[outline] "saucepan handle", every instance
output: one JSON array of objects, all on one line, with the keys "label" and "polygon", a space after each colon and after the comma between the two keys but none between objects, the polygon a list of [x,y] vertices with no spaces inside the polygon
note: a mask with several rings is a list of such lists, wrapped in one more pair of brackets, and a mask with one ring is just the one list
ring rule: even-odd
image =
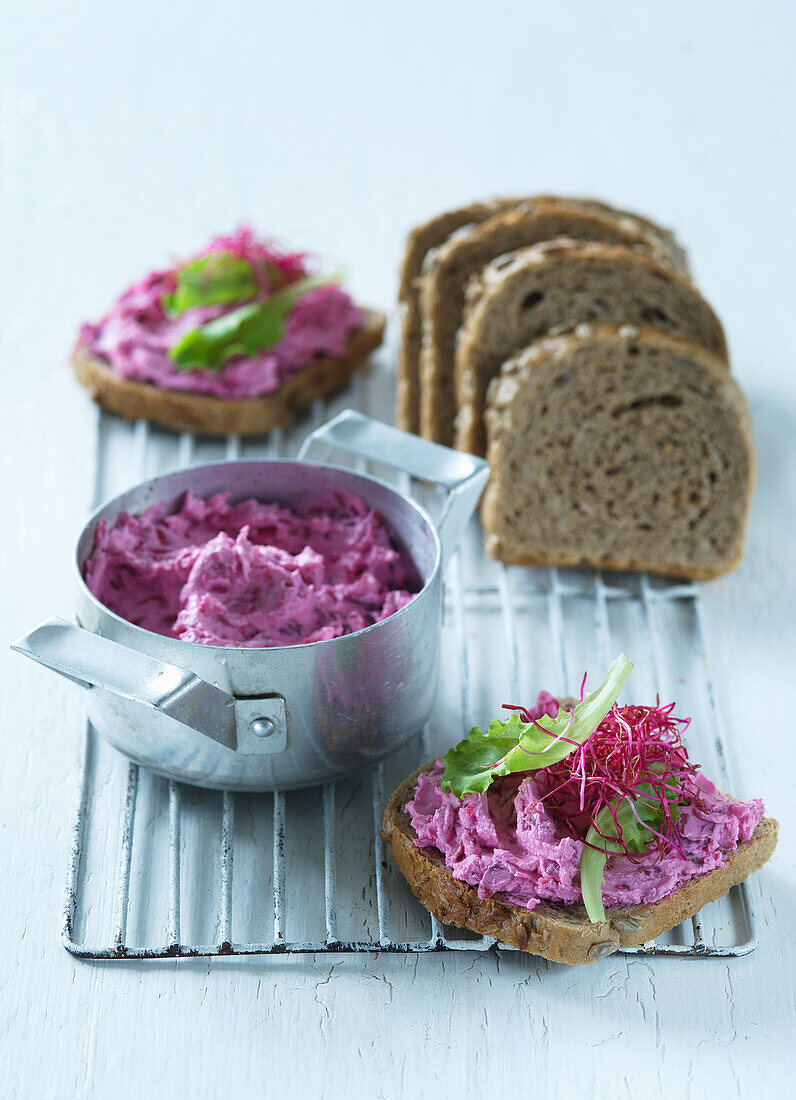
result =
[{"label": "saucepan handle", "polygon": [[376,461],[447,489],[448,495],[439,528],[445,563],[452,556],[477,505],[489,476],[489,467],[483,459],[442,446],[373,419],[353,410],[346,410],[307,437],[298,455],[299,460],[326,461],[335,447],[367,459]]},{"label": "saucepan handle", "polygon": [[66,620],[54,617],[22,637],[10,647],[85,688],[97,687],[160,712],[230,748],[236,748],[236,722],[235,699],[226,692],[187,670],[161,661],[84,629]]}]

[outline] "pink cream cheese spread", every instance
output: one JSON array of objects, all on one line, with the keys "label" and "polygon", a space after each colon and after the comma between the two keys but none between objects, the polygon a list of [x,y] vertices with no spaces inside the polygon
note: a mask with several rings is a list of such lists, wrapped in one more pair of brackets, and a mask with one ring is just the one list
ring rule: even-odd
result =
[{"label": "pink cream cheese spread", "polygon": [[[81,326],[80,342],[90,355],[108,364],[119,377],[168,389],[233,399],[249,399],[273,392],[291,377],[321,357],[343,355],[351,335],[363,325],[363,314],[339,286],[330,284],[309,291],[295,303],[286,317],[284,335],[274,346],[254,356],[231,356],[220,371],[179,369],[167,354],[187,333],[235,309],[239,303],[193,307],[174,319],[165,313],[162,303],[163,295],[174,290],[176,267],[151,273],[124,292],[101,322]],[[196,258],[223,251],[262,266],[264,262],[279,272],[285,286],[307,276],[303,255],[281,253],[271,244],[257,240],[248,226],[231,235],[215,239]],[[263,287],[263,299],[268,297],[268,287]]]},{"label": "pink cream cheese spread", "polygon": [[124,619],[155,633],[208,645],[256,647],[284,646],[330,639],[370,626],[406,606],[421,586],[412,561],[395,547],[382,517],[355,494],[339,491],[297,508],[248,500],[232,504],[225,493],[204,500],[188,492],[176,509],[160,502],[138,516],[122,513],[112,527],[101,521],[97,527],[94,550],[83,567],[87,586],[101,602]]},{"label": "pink cream cheese spread", "polygon": [[[414,798],[406,806],[420,848],[432,847],[440,852],[454,877],[476,888],[481,899],[497,895],[511,904],[533,910],[541,901],[573,905],[582,902],[579,873],[583,843],[570,834],[540,800],[541,793],[532,773],[510,775],[493,782],[486,794],[467,794],[461,799],[440,789],[444,766],[440,758],[428,774],[420,774]],[[736,802],[717,793],[715,786],[698,771],[692,779],[700,791],[701,805],[683,805],[677,825],[684,856],[671,846],[633,857],[609,856],[602,891],[605,907],[650,904],[668,896],[692,879],[721,866],[738,845],[748,842],[764,814],[762,801]],[[543,691],[530,716],[557,715],[558,701]]]}]

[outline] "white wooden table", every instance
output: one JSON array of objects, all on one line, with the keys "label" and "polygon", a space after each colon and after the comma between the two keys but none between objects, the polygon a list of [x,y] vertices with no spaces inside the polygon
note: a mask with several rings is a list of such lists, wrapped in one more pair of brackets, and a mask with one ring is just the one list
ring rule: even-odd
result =
[{"label": "white wooden table", "polygon": [[[793,686],[796,528],[796,376],[793,359],[794,152],[792,132],[794,12],[786,3],[670,3],[458,4],[226,5],[205,14],[188,4],[144,3],[128,10],[92,3],[5,6],[2,49],[2,301],[3,593],[0,638],[8,642],[42,618],[71,610],[71,546],[88,510],[96,415],[64,365],[79,320],[95,316],[130,278],[246,217],[294,244],[346,259],[350,283],[362,301],[390,306],[403,233],[412,222],[448,205],[488,194],[543,190],[596,194],[674,224],[689,246],[697,275],[726,324],[736,374],[749,397],[761,464],[747,551],[739,572],[705,588],[708,629],[738,795],[761,795],[782,824],[779,850],[756,884],[761,944],[750,957],[729,960],[613,959],[579,971],[507,953],[85,964],[68,956],[57,939],[82,728],[80,692],[6,652],[0,652],[4,747],[0,786],[0,1094],[11,1097],[276,1096],[294,1088],[309,1096],[454,1096],[489,1087],[534,1095],[673,1096],[782,1095],[793,1072],[794,966]],[[384,391],[378,371],[362,392]]]}]

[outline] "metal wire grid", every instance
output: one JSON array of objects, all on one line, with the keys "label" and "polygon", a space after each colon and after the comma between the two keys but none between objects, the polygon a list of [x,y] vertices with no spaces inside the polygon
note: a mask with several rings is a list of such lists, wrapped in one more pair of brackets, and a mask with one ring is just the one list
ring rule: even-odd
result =
[{"label": "metal wire grid", "polygon": [[[388,901],[387,862],[380,830],[385,799],[383,763],[370,771],[370,784],[378,939],[345,940],[338,934],[338,899],[336,782],[323,786],[323,845],[324,939],[315,942],[290,940],[286,936],[285,846],[285,796],[282,791],[260,797],[272,799],[273,828],[272,877],[273,935],[267,942],[239,942],[234,939],[233,883],[235,793],[224,790],[221,804],[217,943],[184,943],[181,934],[181,815],[185,787],[174,780],[168,781],[168,905],[163,942],[134,947],[126,942],[131,900],[131,874],[140,766],[129,763],[117,860],[112,942],[102,945],[76,941],[75,931],[82,884],[89,870],[84,865],[84,832],[96,739],[94,729],[87,724],[79,782],[79,795],[72,830],[62,929],[62,943],[76,958],[98,960],[133,960],[187,957],[380,952],[416,953],[451,950],[484,951],[496,944],[494,938],[448,933],[435,917],[430,916],[430,936],[404,941],[393,939]],[[459,660],[461,729],[473,724],[466,599],[489,597],[499,600],[512,698],[519,698],[519,654],[515,613],[516,602],[507,568],[498,567],[496,585],[463,586],[460,554],[449,565],[446,594],[452,612]],[[555,566],[543,572],[543,586],[529,591],[546,599],[549,632],[560,684],[569,684],[564,628],[563,599],[578,596],[591,602],[600,655],[605,665],[613,654],[609,622],[609,602],[634,598],[625,587],[610,585],[599,571],[586,584],[568,583]],[[654,587],[646,574],[640,577],[640,602],[647,631],[655,681],[661,684],[661,639],[657,624],[659,605],[673,600],[691,605],[695,627],[694,642],[703,667],[711,731],[722,787],[730,790],[722,726],[707,655],[702,605],[698,586],[689,583]],[[745,933],[741,942],[728,945],[706,944],[699,916],[692,918],[685,942],[654,942],[620,952],[629,955],[700,957],[732,957],[747,954],[758,944],[757,923],[752,893],[746,883],[733,889],[740,906]],[[142,478],[148,474],[150,429],[142,420],[131,432]],[[179,438],[178,466],[191,464],[197,441],[187,432]],[[99,493],[104,414],[99,414],[95,498]],[[418,763],[429,759],[429,729],[418,738]],[[226,443],[226,458],[240,456],[240,439],[233,435]],[[282,450],[283,440],[278,432],[270,444],[269,453]],[[408,493],[413,486],[405,475],[399,487]],[[322,406],[313,413],[317,424],[325,417]]]}]

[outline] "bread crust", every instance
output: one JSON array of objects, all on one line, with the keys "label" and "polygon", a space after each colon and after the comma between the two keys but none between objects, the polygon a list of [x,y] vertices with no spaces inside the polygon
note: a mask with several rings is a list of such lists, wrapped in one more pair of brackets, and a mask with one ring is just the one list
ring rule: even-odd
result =
[{"label": "bread crust", "polygon": [[454,878],[438,851],[415,847],[417,837],[405,808],[413,795],[419,774],[431,770],[431,762],[414,771],[394,792],[383,815],[383,836],[389,843],[394,860],[416,897],[440,921],[494,938],[510,946],[569,966],[589,964],[622,948],[645,944],[699,912],[707,904],[720,898],[764,864],[775,850],[779,826],[776,820],[764,817],[749,841],[736,849],[722,866],[690,882],[670,896],[650,905],[609,908],[607,922],[591,924],[583,906],[568,906],[543,903],[531,911],[502,901],[496,896],[481,900],[476,889]]},{"label": "bread crust", "polygon": [[640,225],[649,236],[656,241],[655,251],[661,251],[667,255],[671,263],[682,273],[690,278],[690,270],[687,252],[680,244],[672,230],[634,211],[628,211],[594,199],[585,199],[581,197],[563,196],[556,196],[555,201],[567,204],[573,204],[584,210],[611,215],[629,226]]},{"label": "bread crust", "polygon": [[[749,415],[742,393],[731,376],[724,360],[684,338],[646,327],[595,323],[578,326],[575,332],[555,337],[543,338],[504,364],[499,377],[492,382],[488,395],[485,419],[488,438],[487,458],[492,472],[482,503],[482,517],[487,555],[507,565],[583,567],[637,572],[648,571],[680,580],[711,580],[737,569],[742,557],[756,477],[756,457]],[[501,483],[505,444],[503,418],[511,416],[517,390],[508,386],[511,380],[542,368],[553,359],[562,359],[585,342],[601,342],[631,343],[688,354],[696,368],[708,373],[727,404],[733,408],[748,457],[750,474],[746,487],[736,552],[711,566],[683,568],[646,559],[633,554],[603,556],[575,552],[558,546],[530,551],[525,547],[509,544],[503,534],[500,499],[507,491]]]},{"label": "bread crust", "polygon": [[109,365],[91,356],[80,342],[75,349],[72,362],[77,380],[87,388],[97,404],[129,420],[144,419],[178,432],[184,431],[216,436],[238,434],[246,436],[263,434],[276,427],[285,427],[291,424],[295,412],[344,384],[382,342],[386,318],[383,313],[364,308],[365,323],[351,337],[345,353],[338,357],[326,357],[299,371],[274,392],[252,399],[232,399],[165,389],[152,384],[125,379],[117,375]]},{"label": "bread crust", "polygon": [[560,551],[545,553],[532,553],[517,549],[507,549],[499,538],[485,537],[485,547],[489,557],[502,563],[530,567],[556,566],[568,568],[601,569],[622,572],[650,572],[673,580],[696,581],[712,580],[734,571],[741,563],[743,552],[743,542],[736,555],[715,569],[681,569],[675,566],[663,568],[659,565],[631,555],[606,559]]}]

